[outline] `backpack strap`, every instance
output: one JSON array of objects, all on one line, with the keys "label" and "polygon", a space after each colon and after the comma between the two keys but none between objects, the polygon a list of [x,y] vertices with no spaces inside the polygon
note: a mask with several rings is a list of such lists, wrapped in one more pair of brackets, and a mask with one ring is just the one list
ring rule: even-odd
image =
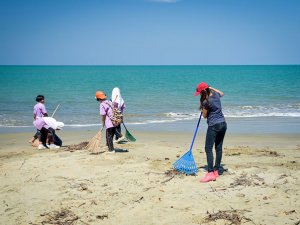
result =
[{"label": "backpack strap", "polygon": [[[113,110],[113,106],[111,105],[114,104],[110,101],[106,101],[108,102],[103,102],[107,105]],[[108,108],[107,107],[106,114],[108,112]]]}]

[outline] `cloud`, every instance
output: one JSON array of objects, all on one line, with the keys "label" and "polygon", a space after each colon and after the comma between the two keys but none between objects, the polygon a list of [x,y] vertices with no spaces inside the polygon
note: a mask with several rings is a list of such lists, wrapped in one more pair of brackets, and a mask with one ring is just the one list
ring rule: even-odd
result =
[{"label": "cloud", "polygon": [[163,3],[175,3],[181,1],[179,0],[148,0],[152,2]]}]

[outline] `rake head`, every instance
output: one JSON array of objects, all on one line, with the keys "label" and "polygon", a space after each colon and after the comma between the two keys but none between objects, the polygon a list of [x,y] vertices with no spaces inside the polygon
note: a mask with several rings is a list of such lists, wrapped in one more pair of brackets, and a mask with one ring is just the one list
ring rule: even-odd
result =
[{"label": "rake head", "polygon": [[95,153],[99,152],[100,148],[101,137],[102,135],[102,130],[100,130],[92,139],[88,144],[87,143],[86,149],[93,153]]},{"label": "rake head", "polygon": [[135,142],[136,140],[130,133],[127,129],[125,135],[126,139],[127,139],[132,142]]},{"label": "rake head", "polygon": [[180,172],[189,175],[193,175],[197,173],[198,171],[198,169],[195,163],[195,161],[191,150],[190,150],[187,152],[173,164],[174,169],[175,169]]}]

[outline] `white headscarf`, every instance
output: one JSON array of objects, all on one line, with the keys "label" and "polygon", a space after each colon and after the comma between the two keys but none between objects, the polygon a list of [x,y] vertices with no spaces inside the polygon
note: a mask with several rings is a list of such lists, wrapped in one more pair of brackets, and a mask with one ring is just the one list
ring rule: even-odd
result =
[{"label": "white headscarf", "polygon": [[119,108],[122,107],[123,103],[124,105],[124,101],[121,95],[120,90],[118,87],[115,87],[112,91],[112,98],[111,96],[112,102],[114,102],[118,103],[118,106]]},{"label": "white headscarf", "polygon": [[56,130],[57,129],[62,129],[64,127],[64,123],[62,122],[56,121],[54,118],[50,117],[43,117],[44,122],[50,127]]}]

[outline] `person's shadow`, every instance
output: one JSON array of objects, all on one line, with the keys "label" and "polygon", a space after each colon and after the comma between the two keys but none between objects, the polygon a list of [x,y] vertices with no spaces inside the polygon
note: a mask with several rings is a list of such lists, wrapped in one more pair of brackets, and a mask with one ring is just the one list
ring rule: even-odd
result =
[{"label": "person's shadow", "polygon": [[114,148],[116,149],[114,149],[116,153],[125,153],[129,152],[128,149]]}]

